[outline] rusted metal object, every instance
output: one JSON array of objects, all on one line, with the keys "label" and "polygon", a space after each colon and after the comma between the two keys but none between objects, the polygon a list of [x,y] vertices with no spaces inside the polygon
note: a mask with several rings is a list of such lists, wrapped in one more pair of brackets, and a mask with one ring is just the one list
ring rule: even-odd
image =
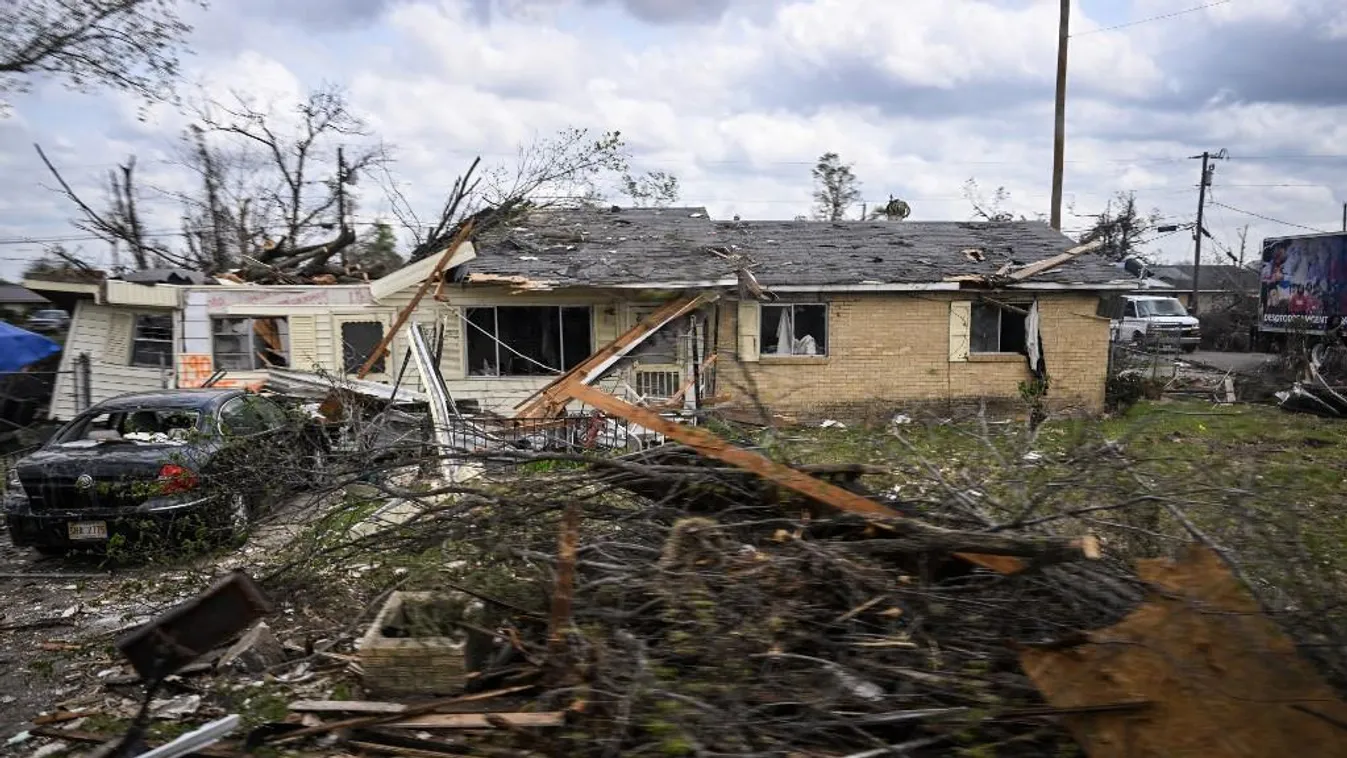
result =
[{"label": "rusted metal object", "polygon": [[1154,587],[1152,597],[1119,624],[1083,635],[1080,644],[1052,650],[1030,649],[1020,655],[1025,670],[1053,706],[1072,710],[1126,699],[1151,701],[1152,707],[1137,714],[1101,713],[1065,716],[1065,723],[1092,758],[1159,758],[1173,756],[1236,758],[1347,755],[1347,705],[1325,684],[1282,631],[1268,617],[1212,550],[1195,546],[1179,561],[1160,559],[1138,561],[1138,575]]},{"label": "rusted metal object", "polygon": [[175,607],[156,619],[130,632],[117,640],[116,646],[146,682],[155,682],[210,651],[230,641],[257,620],[274,611],[273,605],[256,583],[244,571],[236,570],[199,596]]}]

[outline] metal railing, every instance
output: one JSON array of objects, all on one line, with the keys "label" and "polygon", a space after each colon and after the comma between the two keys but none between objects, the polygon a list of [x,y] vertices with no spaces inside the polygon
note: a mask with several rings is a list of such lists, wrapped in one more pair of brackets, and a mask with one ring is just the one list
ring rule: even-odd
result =
[{"label": "metal railing", "polygon": [[450,444],[455,448],[465,450],[511,449],[537,451],[593,451],[612,450],[625,451],[643,449],[663,442],[663,436],[625,420],[596,412],[588,412],[553,418],[519,419],[501,419],[465,416],[452,418],[448,426]]}]

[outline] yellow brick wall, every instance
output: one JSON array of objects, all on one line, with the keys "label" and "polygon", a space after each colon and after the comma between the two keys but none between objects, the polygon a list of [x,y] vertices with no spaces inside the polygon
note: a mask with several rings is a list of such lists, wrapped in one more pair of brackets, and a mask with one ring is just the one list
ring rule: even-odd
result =
[{"label": "yellow brick wall", "polygon": [[[761,356],[758,362],[738,361],[737,304],[723,301],[719,308],[719,360],[718,393],[731,393],[738,402],[755,395],[773,411],[805,414],[822,411],[844,411],[848,406],[901,408],[905,405],[955,403],[985,399],[1019,399],[1019,384],[1031,378],[1024,356],[971,356],[967,362],[951,361],[950,306],[954,292],[826,296],[814,301],[828,301],[828,356],[815,358]],[[1051,382],[1049,404],[1058,410],[1101,411],[1103,406],[1108,354],[1108,322],[1095,316],[1097,296],[1073,293],[1039,295],[1045,359]]]}]

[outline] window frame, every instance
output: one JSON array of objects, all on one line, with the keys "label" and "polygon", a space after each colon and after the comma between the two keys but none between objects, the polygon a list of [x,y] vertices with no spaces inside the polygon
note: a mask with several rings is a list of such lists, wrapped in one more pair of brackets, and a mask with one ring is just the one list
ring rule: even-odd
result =
[{"label": "window frame", "polygon": [[[286,323],[283,335],[278,331],[278,336],[282,337],[283,356],[287,363],[280,368],[288,368],[292,362],[289,317],[285,316],[210,316],[212,359],[214,368],[229,371],[261,371],[271,367],[258,356],[257,343],[259,337],[255,330],[255,322],[259,320],[270,320]],[[221,354],[216,341],[220,337],[246,337],[251,348],[248,353],[250,365],[245,368],[228,367],[221,365],[220,358]],[[218,329],[217,324],[226,321],[245,321],[247,326],[243,334],[223,334]],[[246,354],[229,352],[223,355],[236,356]]]},{"label": "window frame", "polygon": [[[1003,349],[1004,330],[1003,322],[1007,309],[998,304],[982,300],[975,300],[972,304],[969,320],[969,333],[968,342],[970,355],[989,356],[1017,356],[1026,355],[1024,351],[1007,351]],[[997,340],[997,350],[993,351],[979,350],[975,339],[977,332],[975,326],[979,309],[990,309],[997,314],[996,336]],[[1028,310],[1032,307],[1032,303],[1009,302],[1005,305]],[[1027,326],[1027,315],[1013,314],[1024,322],[1024,331],[1026,346],[1028,341]]]},{"label": "window frame", "polygon": [[[378,325],[380,332],[379,339],[373,345],[374,351],[388,337],[389,325],[381,318],[348,317],[339,319],[336,323],[336,335],[338,351],[336,358],[342,369],[342,375],[353,375],[358,373],[360,369],[369,358],[368,353],[351,364],[347,362],[346,349],[348,345],[344,330],[351,325]],[[383,353],[371,368],[367,377],[386,374],[388,367],[392,344],[390,342]]]},{"label": "window frame", "polygon": [[[796,302],[761,303],[758,309],[758,337],[760,349],[760,359],[800,360],[825,359],[830,357],[832,348],[830,303],[822,301],[802,301]],[[767,352],[766,346],[765,311],[770,308],[799,308],[802,307],[817,307],[823,310],[823,351],[812,354],[803,354]]]},{"label": "window frame", "polygon": [[[594,307],[590,305],[475,305],[463,307],[462,319],[467,333],[463,340],[463,364],[467,379],[523,379],[562,376],[567,370],[567,356],[565,342],[564,310],[584,311],[588,322],[588,336],[589,349],[576,365],[592,354],[595,348],[594,327]],[[560,373],[521,374],[501,374],[500,310],[519,309],[523,308],[536,309],[552,308],[557,311],[557,332],[560,363]],[[470,360],[470,342],[474,334],[479,334],[485,328],[471,320],[470,311],[492,310],[492,322],[494,331],[489,338],[493,346],[495,374],[474,373]]]},{"label": "window frame", "polygon": [[[136,313],[133,317],[131,330],[130,351],[128,358],[128,366],[142,368],[164,369],[171,370],[174,366],[174,334],[173,313]],[[167,346],[167,363],[160,363],[138,362],[137,354],[142,343]],[[161,339],[142,337],[140,331],[143,321],[148,319],[163,319],[167,321],[168,327],[168,335],[166,339]]]}]

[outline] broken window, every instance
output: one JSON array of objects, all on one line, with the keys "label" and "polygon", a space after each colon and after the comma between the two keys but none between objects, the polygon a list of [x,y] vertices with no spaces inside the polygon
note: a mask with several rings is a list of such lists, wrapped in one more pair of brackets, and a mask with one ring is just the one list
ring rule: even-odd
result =
[{"label": "broken window", "polygon": [[589,307],[525,306],[494,306],[466,308],[468,374],[474,376],[520,376],[553,375],[569,370],[585,360],[592,352],[591,329],[591,311]]},{"label": "broken window", "polygon": [[763,304],[760,309],[761,317],[760,332],[763,355],[827,356],[827,304],[799,304],[771,305]]},{"label": "broken window", "polygon": [[133,342],[130,365],[144,367],[165,368],[173,366],[173,328],[171,315],[165,314],[161,315],[137,314],[134,321]]},{"label": "broken window", "polygon": [[213,351],[215,368],[229,370],[250,370],[263,369],[270,366],[285,367],[289,365],[288,357],[289,341],[288,319],[281,317],[254,318],[248,317],[212,318]]},{"label": "broken window", "polygon": [[[971,353],[1018,353],[1022,354],[1026,352],[1026,313],[1009,310],[998,305],[986,302],[976,302],[972,304]],[[1027,311],[1028,306],[1017,306]]]},{"label": "broken window", "polygon": [[[384,339],[384,326],[382,322],[346,322],[341,324],[341,333],[344,370],[346,374],[357,374]],[[370,369],[370,373],[380,374],[385,371],[385,354],[380,356]]]}]

